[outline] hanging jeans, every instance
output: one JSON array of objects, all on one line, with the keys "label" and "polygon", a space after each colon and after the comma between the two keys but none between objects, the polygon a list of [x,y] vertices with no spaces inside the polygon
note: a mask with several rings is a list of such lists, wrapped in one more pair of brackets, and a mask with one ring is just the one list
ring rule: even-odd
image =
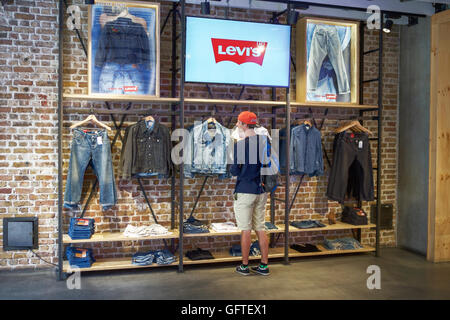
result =
[{"label": "hanging jeans", "polygon": [[148,94],[148,91],[145,85],[142,71],[144,71],[142,66],[138,64],[121,64],[110,62],[104,64],[99,79],[99,92],[101,93],[134,95],[141,94]]},{"label": "hanging jeans", "polygon": [[111,156],[111,148],[109,139],[106,130],[97,130],[85,132],[79,129],[75,129],[71,146],[71,152],[64,199],[64,207],[72,209],[77,209],[81,197],[84,175],[88,165],[91,165],[99,183],[100,193],[100,203],[105,211],[117,203],[117,198],[116,189]]},{"label": "hanging jeans", "polygon": [[307,68],[307,90],[312,91],[316,90],[323,61],[328,54],[328,56],[336,74],[339,91],[339,94],[345,94],[350,92],[349,81],[342,52],[341,44],[338,32],[335,26],[318,24],[315,28],[313,34],[310,46],[309,58]]},{"label": "hanging jeans", "polygon": [[374,189],[371,153],[368,135],[364,133],[351,133],[343,132],[336,134],[334,142],[334,149],[333,162],[331,167],[327,191],[328,198],[343,203],[345,198],[346,193],[351,194],[360,200],[370,201],[374,200]]}]

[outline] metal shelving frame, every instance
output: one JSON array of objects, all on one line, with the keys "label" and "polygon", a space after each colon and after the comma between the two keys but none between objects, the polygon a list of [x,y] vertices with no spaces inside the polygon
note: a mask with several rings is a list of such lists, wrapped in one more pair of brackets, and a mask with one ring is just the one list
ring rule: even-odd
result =
[{"label": "metal shelving frame", "polygon": [[[321,128],[325,119],[334,119],[343,120],[347,118],[328,116],[328,108],[337,108],[331,105],[291,103],[290,96],[290,87],[286,88],[286,101],[250,101],[202,99],[186,99],[184,95],[185,55],[185,0],[178,1],[174,2],[161,28],[161,34],[171,17],[172,19],[172,63],[171,68],[172,80],[171,98],[152,99],[147,102],[170,105],[170,111],[162,112],[158,110],[158,114],[171,116],[171,129],[175,130],[178,116],[178,128],[185,128],[185,116],[198,116],[219,115],[235,117],[236,105],[250,105],[256,107],[271,107],[271,113],[258,114],[260,117],[271,118],[272,128],[276,128],[276,117],[283,115],[275,112],[280,109],[284,109],[286,132],[290,132],[291,122],[291,106],[308,108],[316,127],[317,116],[313,116],[312,108],[317,108],[325,109],[322,119]],[[383,83],[382,79],[383,31],[379,29],[379,48],[364,52],[364,40],[363,23],[361,23],[360,38],[361,36],[360,101],[360,106],[341,106],[360,110],[359,117],[353,117],[362,120],[378,120],[377,169],[377,183],[376,202],[377,206],[375,250],[376,257],[380,255],[379,232],[381,205],[381,160],[382,117],[383,113],[382,92]],[[64,14],[66,6],[66,0],[59,0],[59,43],[58,116],[58,268],[57,272],[59,281],[64,278],[63,263],[63,219],[62,139],[64,110],[63,105],[63,44]],[[184,174],[182,164],[178,171],[178,201],[176,197],[176,174],[171,175],[171,229],[175,229],[176,215],[176,209],[178,206],[178,272],[183,272],[184,261],[183,252],[183,243],[184,239],[182,228],[184,217]],[[289,264],[289,214],[304,177],[301,177],[292,197],[290,193],[290,177],[289,170],[285,172],[285,194],[284,199],[277,199],[272,193],[270,199],[270,220],[274,223],[275,213],[275,201],[284,202],[284,253],[273,255],[278,258],[283,257],[284,263]],[[105,104],[108,110],[95,111],[99,114],[110,114],[116,130],[113,143],[119,138],[122,139],[121,131],[122,125],[127,115],[147,114],[152,110],[131,110],[134,100],[130,99],[128,106],[125,110],[112,110],[106,100]],[[378,78],[366,80],[362,79],[363,56],[378,51]],[[378,81],[378,106],[362,106],[364,82]],[[220,104],[235,105],[232,114],[213,111],[193,111],[185,110],[185,104],[207,104],[211,105]],[[86,100],[99,100],[88,96],[78,95],[66,95],[65,99]],[[155,221],[156,217],[152,209],[151,204],[146,195],[141,180],[137,180]],[[83,215],[95,190],[97,181],[95,181],[83,210]],[[80,114],[88,114],[93,110],[81,109],[72,109],[68,111]],[[181,56],[177,57],[177,41],[181,36]],[[79,30],[75,30],[85,52],[87,52]],[[364,112],[378,111],[378,116],[364,116]],[[206,182],[206,177],[191,213],[192,215],[201,193]],[[181,35],[176,33],[178,17],[180,21]],[[177,77],[180,72],[179,85],[179,97],[177,97]],[[123,115],[118,125],[114,115]],[[286,10],[281,13],[274,13],[272,23],[277,16],[287,12]],[[358,231],[357,239],[361,238],[361,228],[354,228]],[[271,233],[271,246],[275,243],[274,233]],[[286,148],[286,159],[290,159],[289,148]],[[286,141],[289,147],[290,135],[286,134]],[[272,92],[272,100],[276,99],[275,88]],[[174,251],[174,240],[171,236],[172,250]],[[330,162],[325,149],[325,156],[330,166]],[[381,27],[383,24],[383,12],[381,12]],[[179,59],[180,68],[177,68],[177,58]],[[293,232],[300,231],[293,227]],[[211,234],[204,234],[201,236],[211,236]],[[239,97],[243,94],[243,87]],[[208,88],[211,99],[212,94]]]}]

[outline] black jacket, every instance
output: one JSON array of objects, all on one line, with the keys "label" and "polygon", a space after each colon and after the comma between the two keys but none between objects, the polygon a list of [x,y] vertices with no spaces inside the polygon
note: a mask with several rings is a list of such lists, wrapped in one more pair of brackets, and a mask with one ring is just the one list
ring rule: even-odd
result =
[{"label": "black jacket", "polygon": [[129,18],[119,18],[113,21],[106,23],[102,30],[98,41],[98,45],[95,57],[95,67],[102,67],[107,62],[112,62],[120,64],[143,64],[148,67],[150,60],[150,52],[149,39],[145,30],[141,24],[135,23]]},{"label": "black jacket", "polygon": [[171,159],[171,141],[169,129],[155,120],[152,130],[148,129],[144,120],[140,120],[139,122],[126,128],[124,140],[124,144],[122,148],[121,157],[122,178],[129,178],[137,174],[157,174],[161,177],[167,177],[171,176],[173,169],[173,165]]}]

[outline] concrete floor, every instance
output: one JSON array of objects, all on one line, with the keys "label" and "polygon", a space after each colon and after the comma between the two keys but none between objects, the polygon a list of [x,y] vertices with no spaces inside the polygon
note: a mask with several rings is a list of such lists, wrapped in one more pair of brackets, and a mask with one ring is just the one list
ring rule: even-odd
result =
[{"label": "concrete floor", "polygon": [[[426,261],[424,257],[407,251],[395,248],[385,248],[381,250],[381,257],[376,258],[373,254],[341,255],[328,257],[291,259],[290,264],[285,266],[281,261],[270,263],[271,276],[267,277],[255,275],[244,277],[234,273],[234,264],[224,264],[201,266],[185,266],[185,273],[177,273],[176,268],[165,268],[104,272],[81,273],[81,290],[67,288],[66,281],[57,281],[54,270],[22,271],[0,271],[0,299],[171,299],[184,300],[211,299],[238,300],[245,299],[258,300],[337,299],[450,299],[450,263],[434,264]],[[366,282],[370,275],[366,271],[369,265],[378,265],[381,270],[381,289],[368,290]]]}]

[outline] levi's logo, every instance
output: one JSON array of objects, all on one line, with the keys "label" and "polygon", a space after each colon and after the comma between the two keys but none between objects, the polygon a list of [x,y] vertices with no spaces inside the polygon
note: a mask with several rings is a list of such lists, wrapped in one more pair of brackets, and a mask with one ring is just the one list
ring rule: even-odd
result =
[{"label": "levi's logo", "polygon": [[262,66],[268,42],[247,41],[243,40],[237,40],[223,39],[211,38],[215,58],[215,62],[218,63],[222,61],[230,61],[235,63],[239,65],[248,62],[252,62],[258,64]]}]

